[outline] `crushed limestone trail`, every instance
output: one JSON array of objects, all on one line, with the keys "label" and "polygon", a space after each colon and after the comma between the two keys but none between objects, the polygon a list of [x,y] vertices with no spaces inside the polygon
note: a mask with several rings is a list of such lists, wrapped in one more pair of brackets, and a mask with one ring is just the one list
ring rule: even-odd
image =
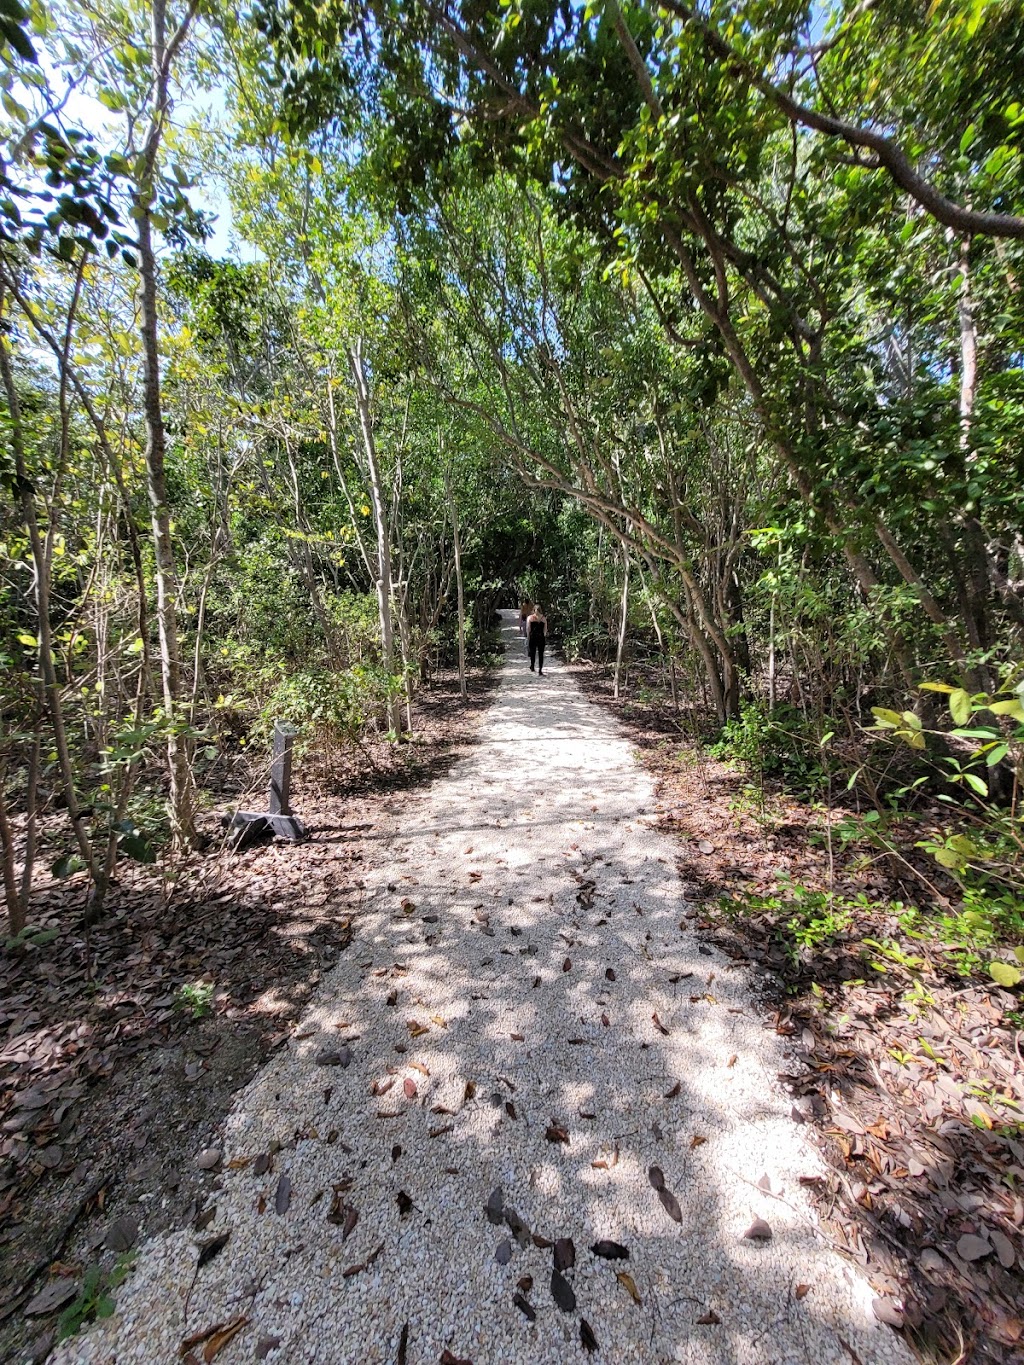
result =
[{"label": "crushed limestone trail", "polygon": [[[215,1219],[199,1234],[189,1230],[145,1242],[112,1318],[57,1351],[57,1362],[172,1362],[186,1339],[243,1317],[243,1326],[215,1357],[221,1365],[254,1360],[331,1363],[471,1361],[553,1365],[571,1361],[874,1365],[911,1359],[897,1336],[873,1321],[870,1288],[821,1237],[799,1181],[822,1170],[776,1077],[796,1065],[765,1021],[744,970],[699,942],[686,919],[671,841],[643,820],[654,790],[611,718],[585,699],[554,659],[542,678],[530,673],[512,613],[504,613],[507,652],[500,691],[473,751],[430,789],[404,799],[393,829],[381,832],[348,952],[328,977],[290,1044],[241,1092],[227,1121]],[[551,1283],[555,1240],[572,1239],[575,1260]],[[229,1231],[224,1247],[197,1271],[197,1244]],[[628,1259],[605,1259],[590,1249],[604,1239],[628,1249]],[[756,1218],[770,1227],[769,1240],[743,1237]],[[190,1348],[199,1362],[213,1337]]]}]

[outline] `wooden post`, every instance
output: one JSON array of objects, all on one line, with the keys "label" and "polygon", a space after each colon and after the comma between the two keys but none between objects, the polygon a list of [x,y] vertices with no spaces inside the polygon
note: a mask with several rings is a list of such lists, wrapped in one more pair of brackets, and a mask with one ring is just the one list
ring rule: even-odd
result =
[{"label": "wooden post", "polygon": [[274,742],[270,781],[268,812],[273,815],[291,815],[289,802],[292,752],[295,731],[293,727],[276,720],[274,731]]},{"label": "wooden post", "polygon": [[235,811],[229,823],[232,834],[232,846],[239,851],[269,834],[295,841],[302,841],[308,837],[308,831],[302,820],[290,811],[290,785],[292,754],[295,728],[285,722],[275,721],[268,807],[266,812]]}]

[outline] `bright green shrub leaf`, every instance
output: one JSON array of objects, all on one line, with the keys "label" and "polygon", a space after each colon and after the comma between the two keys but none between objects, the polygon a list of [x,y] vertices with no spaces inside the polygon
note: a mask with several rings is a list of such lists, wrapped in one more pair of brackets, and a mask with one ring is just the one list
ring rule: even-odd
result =
[{"label": "bright green shrub leaf", "polygon": [[902,723],[902,719],[899,713],[882,707],[872,707],[871,711],[880,725],[885,728],[896,728],[900,727]]},{"label": "bright green shrub leaf", "polygon": [[961,855],[951,849],[945,848],[938,848],[933,851],[933,855],[936,861],[941,866],[951,870],[956,870],[961,868],[964,864],[964,860]]},{"label": "bright green shrub leaf", "polygon": [[964,857],[969,858],[977,855],[977,851],[976,847],[970,838],[964,835],[958,835],[951,837],[948,841],[948,847]]},{"label": "bright green shrub leaf", "polygon": [[954,722],[958,725],[965,725],[971,714],[972,708],[970,695],[963,688],[958,688],[951,693],[949,699],[949,708]]},{"label": "bright green shrub leaf", "polygon": [[989,972],[992,978],[1001,986],[1011,989],[1017,986],[1024,978],[1024,972],[1019,968],[1007,963],[997,961],[989,964]]},{"label": "bright green shrub leaf", "polygon": [[1009,716],[1017,720],[1024,720],[1024,706],[1018,698],[992,703],[988,708],[993,714]]}]

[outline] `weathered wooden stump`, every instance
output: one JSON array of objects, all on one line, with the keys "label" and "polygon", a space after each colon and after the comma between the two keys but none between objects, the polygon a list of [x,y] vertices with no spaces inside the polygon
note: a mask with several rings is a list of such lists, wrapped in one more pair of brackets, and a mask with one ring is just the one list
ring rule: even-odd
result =
[{"label": "weathered wooden stump", "polygon": [[231,818],[229,829],[237,832],[232,843],[236,849],[247,847],[269,832],[290,840],[299,841],[308,838],[308,831],[302,820],[293,814],[290,807],[290,787],[292,754],[295,728],[277,720],[274,730],[274,741],[267,812],[236,811]]}]

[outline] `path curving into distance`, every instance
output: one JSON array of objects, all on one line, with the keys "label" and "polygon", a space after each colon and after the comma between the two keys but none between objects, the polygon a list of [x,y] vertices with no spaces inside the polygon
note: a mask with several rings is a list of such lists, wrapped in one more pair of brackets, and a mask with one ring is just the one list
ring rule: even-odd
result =
[{"label": "path curving into distance", "polygon": [[[213,1336],[190,1347],[197,1362],[214,1345],[218,1362],[425,1363],[556,1365],[578,1361],[867,1365],[911,1360],[900,1339],[873,1320],[870,1288],[818,1233],[798,1179],[821,1171],[775,1075],[794,1066],[752,996],[746,975],[687,928],[672,842],[643,821],[654,788],[611,718],[585,698],[553,658],[542,679],[530,673],[513,613],[505,612],[503,683],[472,753],[426,791],[397,799],[395,827],[380,834],[349,951],[327,977],[294,1038],[239,1096],[227,1123],[215,1218],[200,1235],[189,1229],[145,1242],[111,1319],[57,1350],[56,1362],[173,1362],[185,1339],[246,1319],[230,1342]],[[228,1242],[197,1271],[197,1244],[227,1231]],[[627,1249],[629,1259],[606,1259],[590,1249],[603,1241]],[[770,1241],[744,1238],[755,1218],[769,1224]]]}]

